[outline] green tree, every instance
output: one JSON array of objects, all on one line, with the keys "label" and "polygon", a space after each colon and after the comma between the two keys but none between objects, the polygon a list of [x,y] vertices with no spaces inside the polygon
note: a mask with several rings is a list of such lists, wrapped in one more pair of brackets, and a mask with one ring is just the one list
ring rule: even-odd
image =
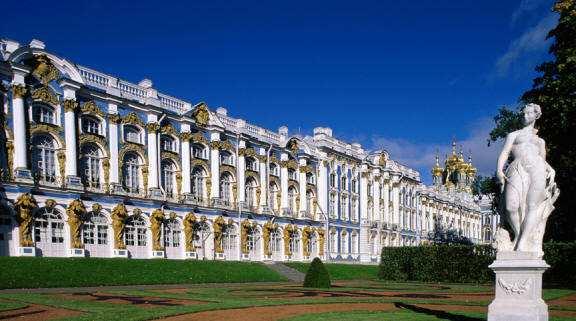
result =
[{"label": "green tree", "polygon": [[303,285],[304,287],[315,288],[331,288],[331,283],[329,273],[324,265],[320,259],[317,257],[312,261],[308,270],[305,276],[305,279]]},{"label": "green tree", "polygon": [[[576,216],[573,211],[576,206],[576,152],[576,125],[576,0],[558,0],[555,4],[553,10],[559,14],[559,20],[557,26],[549,32],[548,37],[554,39],[549,51],[552,56],[551,60],[540,65],[535,70],[540,74],[533,80],[533,87],[522,95],[521,99],[523,103],[536,103],[542,106],[543,115],[537,122],[540,137],[545,139],[547,146],[547,160],[556,171],[556,181],[561,191],[560,196],[555,205],[556,209],[548,220],[546,239],[559,240],[576,240]],[[506,134],[519,128],[519,110],[512,110],[505,107],[500,109],[498,115],[494,118],[496,125],[490,134],[490,141],[494,141],[504,138]]]}]

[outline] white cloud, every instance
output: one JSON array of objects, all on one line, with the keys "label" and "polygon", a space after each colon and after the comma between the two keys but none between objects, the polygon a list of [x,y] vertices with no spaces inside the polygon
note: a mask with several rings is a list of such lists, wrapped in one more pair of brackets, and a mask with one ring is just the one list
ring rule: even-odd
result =
[{"label": "white cloud", "polygon": [[[451,153],[451,138],[447,138],[445,142],[431,144],[415,142],[404,139],[400,139],[380,137],[373,137],[372,142],[373,147],[385,149],[389,152],[391,158],[401,163],[419,171],[423,182],[430,184],[431,180],[430,170],[434,164],[436,152],[439,151],[441,164],[442,166],[445,155]],[[497,158],[503,142],[496,142],[487,147],[487,140],[490,132],[493,127],[493,121],[488,118],[483,118],[473,123],[469,128],[467,136],[463,139],[457,140],[457,149],[463,148],[465,157],[467,158],[470,150],[472,154],[473,163],[478,170],[478,174],[483,176],[492,175],[495,171]]]},{"label": "white cloud", "polygon": [[503,55],[499,57],[495,65],[495,70],[498,76],[506,76],[515,64],[534,53],[541,53],[545,51],[549,45],[548,41],[546,39],[548,32],[555,27],[558,18],[556,14],[550,13],[543,18],[534,26],[528,29],[517,38],[511,41],[507,50]]},{"label": "white cloud", "polygon": [[512,14],[511,19],[511,24],[513,25],[515,24],[526,15],[531,12],[544,6],[551,6],[551,0],[522,0],[519,5]]}]

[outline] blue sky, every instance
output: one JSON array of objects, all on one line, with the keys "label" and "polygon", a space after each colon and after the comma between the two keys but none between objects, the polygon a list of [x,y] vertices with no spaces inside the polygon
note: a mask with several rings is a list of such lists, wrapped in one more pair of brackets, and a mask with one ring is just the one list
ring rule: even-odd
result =
[{"label": "blue sky", "polygon": [[391,157],[420,170],[424,180],[429,182],[429,171],[436,148],[444,155],[454,136],[466,151],[471,150],[482,174],[492,173],[498,146],[486,148],[486,137],[492,125],[491,119],[501,105],[516,104],[520,95],[531,86],[535,66],[547,58],[548,43],[543,39],[558,17],[551,13],[552,0],[414,1],[185,1],[180,2],[112,1],[53,1],[49,3],[22,0],[5,2],[0,23],[0,36],[26,43],[35,38],[45,41],[47,49],[78,63],[135,82],[150,77],[158,90],[192,102],[206,101],[213,108],[221,106],[228,108],[229,114],[271,129],[287,124],[291,132],[309,133],[316,126],[330,126],[337,137],[360,144],[369,149],[382,147],[389,150]]}]

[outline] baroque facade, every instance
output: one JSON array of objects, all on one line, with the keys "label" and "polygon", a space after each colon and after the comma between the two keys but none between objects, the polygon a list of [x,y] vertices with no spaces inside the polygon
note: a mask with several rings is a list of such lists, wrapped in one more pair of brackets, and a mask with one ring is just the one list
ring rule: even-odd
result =
[{"label": "baroque facade", "polygon": [[0,210],[0,255],[29,256],[168,258],[172,259],[281,260],[308,260],[317,256],[326,260],[377,262],[382,246],[404,246],[430,242],[439,226],[456,229],[458,233],[476,242],[481,240],[482,213],[470,194],[470,184],[476,175],[471,162],[465,162],[456,154],[447,159],[445,168],[433,168],[435,186],[422,185],[418,172],[394,161],[386,151],[366,151],[358,144],[347,143],[333,137],[331,128],[315,128],[312,136],[289,135],[286,127],[272,131],[229,116],[224,108],[211,109],[206,103],[193,104],[158,92],[149,79],[134,84],[71,62],[46,51],[43,42],[34,40],[27,45],[1,39],[0,81],[2,114],[0,136],[1,191]]}]

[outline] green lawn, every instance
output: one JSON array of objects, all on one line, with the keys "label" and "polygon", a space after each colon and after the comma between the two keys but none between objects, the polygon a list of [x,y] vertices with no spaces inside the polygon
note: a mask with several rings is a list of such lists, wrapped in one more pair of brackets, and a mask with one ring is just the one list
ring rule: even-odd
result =
[{"label": "green lawn", "polygon": [[9,301],[0,300],[0,311],[12,310],[15,309],[22,308],[27,306],[27,304],[19,302]]},{"label": "green lawn", "polygon": [[17,288],[70,287],[113,285],[170,284],[223,283],[281,281],[286,280],[276,272],[259,263],[229,262],[222,261],[168,260],[109,259],[95,258],[38,258],[16,257],[0,257],[0,289]]},{"label": "green lawn", "polygon": [[[328,263],[324,263],[329,273],[332,280],[372,280],[377,278],[378,274],[379,267],[375,265],[347,264]],[[285,263],[286,265],[295,269],[301,272],[306,273],[310,264],[306,263],[291,262],[289,263]]]}]

